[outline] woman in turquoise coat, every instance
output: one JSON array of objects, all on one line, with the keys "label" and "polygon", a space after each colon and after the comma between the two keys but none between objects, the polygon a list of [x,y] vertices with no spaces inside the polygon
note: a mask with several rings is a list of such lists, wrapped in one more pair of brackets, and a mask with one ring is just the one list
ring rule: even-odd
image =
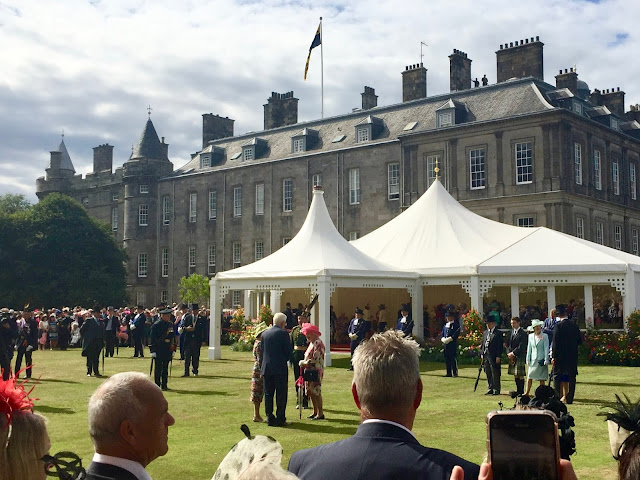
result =
[{"label": "woman in turquoise coat", "polygon": [[529,396],[533,381],[538,379],[543,386],[548,378],[549,350],[549,339],[546,333],[542,333],[542,327],[545,323],[535,318],[532,322],[533,333],[529,334],[526,361],[528,366],[527,383],[527,388],[525,395]]}]

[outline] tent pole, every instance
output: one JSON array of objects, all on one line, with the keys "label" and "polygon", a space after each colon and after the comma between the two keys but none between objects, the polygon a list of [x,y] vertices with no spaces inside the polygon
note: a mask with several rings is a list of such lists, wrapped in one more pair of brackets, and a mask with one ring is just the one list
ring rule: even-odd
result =
[{"label": "tent pole", "polygon": [[222,299],[219,296],[219,289],[215,277],[210,280],[210,307],[211,311],[210,322],[210,333],[208,355],[209,360],[221,360],[221,347],[220,343],[221,335],[221,303]]},{"label": "tent pole", "polygon": [[330,330],[330,291],[330,283],[331,277],[324,275],[319,275],[317,278],[318,308],[318,324],[325,347],[325,356],[324,363],[325,367],[331,366]]}]

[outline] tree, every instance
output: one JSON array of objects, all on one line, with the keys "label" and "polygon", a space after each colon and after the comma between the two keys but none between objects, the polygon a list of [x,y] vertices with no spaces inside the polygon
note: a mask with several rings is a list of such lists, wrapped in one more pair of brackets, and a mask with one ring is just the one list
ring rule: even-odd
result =
[{"label": "tree", "polygon": [[183,302],[188,303],[208,304],[209,294],[210,291],[208,278],[199,274],[193,274],[189,276],[181,278],[178,285],[180,296]]},{"label": "tree", "polygon": [[126,272],[125,267],[126,253],[117,244],[107,225],[91,218],[79,203],[67,196],[59,194],[50,194],[44,200],[28,209],[14,214],[0,217],[0,261],[3,266],[4,275],[0,276],[0,304],[19,308],[28,303],[33,307],[48,307],[66,305],[103,306],[107,304],[123,305],[126,300]]},{"label": "tree", "polygon": [[17,212],[21,212],[29,209],[31,205],[24,195],[20,194],[7,194],[3,195],[0,195],[0,213],[13,214]]}]

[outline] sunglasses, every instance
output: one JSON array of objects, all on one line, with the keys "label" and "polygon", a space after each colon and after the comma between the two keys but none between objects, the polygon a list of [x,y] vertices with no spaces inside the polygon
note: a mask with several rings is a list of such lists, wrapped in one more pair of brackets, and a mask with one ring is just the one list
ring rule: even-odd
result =
[{"label": "sunglasses", "polygon": [[86,472],[82,466],[82,462],[79,456],[72,452],[66,451],[61,451],[52,456],[48,454],[44,455],[41,459],[44,463],[44,469],[47,476],[52,477],[59,478],[63,480],[81,480],[86,478]]}]

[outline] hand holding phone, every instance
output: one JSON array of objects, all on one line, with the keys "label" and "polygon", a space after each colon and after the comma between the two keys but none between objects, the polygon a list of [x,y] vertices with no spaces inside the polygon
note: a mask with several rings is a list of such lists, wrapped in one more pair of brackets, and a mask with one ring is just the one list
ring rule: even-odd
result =
[{"label": "hand holding phone", "polygon": [[493,480],[506,480],[510,479],[527,480],[561,480],[559,467],[560,459],[557,420],[552,412],[540,410],[515,410],[490,412],[487,417],[488,447],[489,459],[493,473]]}]

